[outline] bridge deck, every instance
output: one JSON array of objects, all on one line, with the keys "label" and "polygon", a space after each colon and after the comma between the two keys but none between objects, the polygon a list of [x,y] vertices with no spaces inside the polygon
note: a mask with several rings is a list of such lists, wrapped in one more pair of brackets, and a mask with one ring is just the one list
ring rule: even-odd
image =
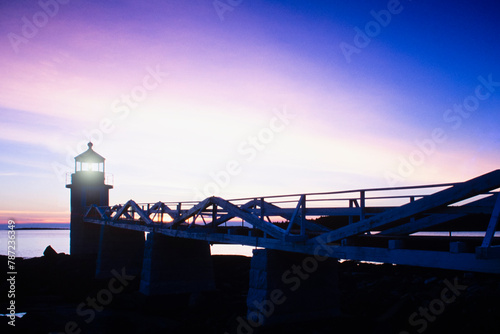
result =
[{"label": "bridge deck", "polygon": [[[342,259],[358,260],[493,273],[500,273],[500,238],[495,237],[500,213],[500,197],[496,191],[500,186],[500,170],[496,170],[465,182],[394,188],[363,189],[324,193],[299,194],[228,200],[212,196],[200,202],[163,202],[139,204],[133,201],[110,207],[90,206],[84,218],[86,222],[146,232],[160,233],[168,236],[202,240],[212,243],[240,244]],[[435,231],[448,232],[444,236]]]}]

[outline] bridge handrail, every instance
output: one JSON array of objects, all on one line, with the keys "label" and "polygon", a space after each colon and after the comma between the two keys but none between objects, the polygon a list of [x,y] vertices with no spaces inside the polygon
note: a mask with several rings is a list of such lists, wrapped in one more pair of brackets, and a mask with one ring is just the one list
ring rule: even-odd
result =
[{"label": "bridge handrail", "polygon": [[[405,190],[414,189],[436,188],[439,187],[449,187],[455,185],[459,183],[443,183],[439,184],[423,185],[408,186],[396,187],[374,188],[357,189],[326,192],[303,193],[299,194],[276,195],[266,196],[248,197],[242,198],[230,199],[227,201],[239,201],[256,199],[265,198],[276,198],[295,197],[304,195],[308,196],[329,195],[340,194],[357,193],[362,192],[387,191]],[[417,195],[410,195],[404,197],[415,196],[419,196]]]},{"label": "bridge handrail", "polygon": [[[421,185],[394,187],[372,188],[357,189],[326,192],[320,192],[302,193],[282,195],[257,196],[228,199],[229,202],[236,202],[256,200],[283,199],[305,196],[308,203],[309,202],[341,201],[359,199],[359,197],[327,198],[321,198],[311,199],[306,197],[316,196],[336,195],[345,194],[365,193],[364,200],[385,199],[399,199],[415,197],[423,197],[429,194],[412,194],[402,195],[380,196],[366,196],[366,193],[370,192],[391,191],[418,189],[441,188],[454,186],[459,183],[441,183],[439,184]],[[187,201],[161,201],[163,204],[175,206],[179,204],[186,205],[195,205],[199,203],[199,201],[189,200]],[[296,199],[291,200],[273,201],[268,201],[268,203],[274,204],[297,203]],[[140,206],[145,206],[155,204],[156,202],[142,202],[137,204]],[[120,203],[119,205],[124,205],[124,203]]]}]

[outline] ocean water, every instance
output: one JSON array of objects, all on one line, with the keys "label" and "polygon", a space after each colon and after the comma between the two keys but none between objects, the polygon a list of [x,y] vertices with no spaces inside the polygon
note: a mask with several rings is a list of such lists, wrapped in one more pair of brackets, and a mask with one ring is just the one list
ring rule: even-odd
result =
[{"label": "ocean water", "polygon": [[[15,230],[16,251],[16,257],[30,258],[43,256],[44,251],[49,244],[56,252],[69,254],[70,230]],[[211,248],[212,255],[235,255],[252,256],[252,250],[256,247],[239,245],[213,245]],[[0,230],[0,255],[8,255],[8,230]]]},{"label": "ocean water", "polygon": [[[51,245],[56,252],[69,254],[69,250],[70,230],[15,230],[15,251],[16,257],[30,258],[43,256],[43,252],[47,246]],[[8,230],[0,230],[0,255],[8,255]]]}]

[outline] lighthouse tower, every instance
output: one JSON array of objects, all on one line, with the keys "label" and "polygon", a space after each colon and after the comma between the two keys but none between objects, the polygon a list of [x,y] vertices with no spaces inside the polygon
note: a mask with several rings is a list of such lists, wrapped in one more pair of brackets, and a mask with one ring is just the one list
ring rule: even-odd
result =
[{"label": "lighthouse tower", "polygon": [[88,150],[75,157],[75,171],[71,176],[71,183],[65,186],[71,190],[71,213],[70,236],[70,255],[97,255],[99,247],[100,227],[101,226],[84,222],[83,218],[86,208],[93,204],[100,206],[109,206],[109,190],[114,187],[105,183],[105,159],[92,149],[93,145],[90,141],[88,144]]}]

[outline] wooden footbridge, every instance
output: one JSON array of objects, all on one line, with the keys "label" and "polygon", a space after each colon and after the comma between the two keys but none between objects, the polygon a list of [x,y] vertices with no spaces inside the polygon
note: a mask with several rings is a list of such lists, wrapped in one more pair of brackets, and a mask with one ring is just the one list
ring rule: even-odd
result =
[{"label": "wooden footbridge", "polygon": [[84,211],[83,222],[137,231],[141,231],[173,237],[206,241],[213,244],[219,243],[248,245],[276,250],[336,258],[490,273],[500,273],[500,239],[496,234],[500,213],[500,170],[496,170],[464,182],[390,188],[368,189],[236,199],[228,200],[217,197],[210,197],[198,202],[173,202],[139,203],[131,200],[124,204],[109,206],[92,205]]}]

